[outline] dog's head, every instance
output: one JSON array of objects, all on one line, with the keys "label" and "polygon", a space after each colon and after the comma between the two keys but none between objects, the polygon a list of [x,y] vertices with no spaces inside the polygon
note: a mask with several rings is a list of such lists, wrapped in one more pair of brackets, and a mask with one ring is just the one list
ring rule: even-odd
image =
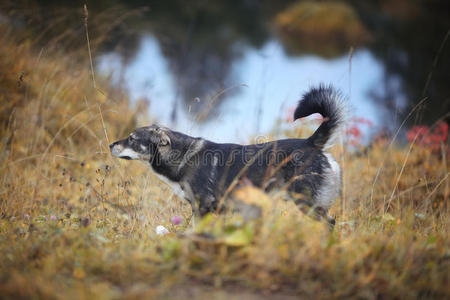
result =
[{"label": "dog's head", "polygon": [[112,154],[117,157],[129,160],[136,160],[151,161],[157,150],[162,151],[167,148],[170,149],[171,143],[170,133],[171,131],[166,128],[155,125],[150,125],[152,126],[142,127],[137,129],[130,134],[127,138],[114,142],[109,146]]}]

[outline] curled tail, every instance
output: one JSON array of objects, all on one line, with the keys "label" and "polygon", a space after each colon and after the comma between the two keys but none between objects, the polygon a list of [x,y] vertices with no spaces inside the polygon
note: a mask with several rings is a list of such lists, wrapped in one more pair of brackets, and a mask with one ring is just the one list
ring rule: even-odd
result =
[{"label": "curled tail", "polygon": [[347,104],[340,92],[336,91],[332,86],[327,86],[321,85],[317,88],[313,88],[302,97],[294,113],[294,120],[308,116],[314,113],[319,113],[323,116],[324,121],[309,139],[317,148],[322,149],[330,147],[333,145],[336,135],[346,120]]}]

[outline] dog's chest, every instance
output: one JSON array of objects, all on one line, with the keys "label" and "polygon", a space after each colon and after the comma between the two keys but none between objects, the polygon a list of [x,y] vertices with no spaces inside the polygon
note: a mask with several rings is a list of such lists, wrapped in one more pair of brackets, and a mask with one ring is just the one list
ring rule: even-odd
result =
[{"label": "dog's chest", "polygon": [[164,182],[171,187],[174,193],[175,194],[179,197],[186,199],[186,194],[181,186],[181,184],[176,182],[172,181],[164,176],[161,175],[155,172],[154,173],[160,180]]}]

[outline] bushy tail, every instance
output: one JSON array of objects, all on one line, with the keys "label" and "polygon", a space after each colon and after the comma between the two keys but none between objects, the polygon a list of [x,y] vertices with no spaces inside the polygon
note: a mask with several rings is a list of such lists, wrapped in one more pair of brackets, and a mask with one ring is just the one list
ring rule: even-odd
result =
[{"label": "bushy tail", "polygon": [[313,88],[302,97],[294,113],[294,120],[308,116],[314,113],[319,113],[323,116],[324,121],[309,139],[317,148],[322,149],[330,147],[333,145],[336,135],[341,127],[346,122],[347,104],[340,92],[336,91],[332,86],[327,86],[321,85],[317,88]]}]

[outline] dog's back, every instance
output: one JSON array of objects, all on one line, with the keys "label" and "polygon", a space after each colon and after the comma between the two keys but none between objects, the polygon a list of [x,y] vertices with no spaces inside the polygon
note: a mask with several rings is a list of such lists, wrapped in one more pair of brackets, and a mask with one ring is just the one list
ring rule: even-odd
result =
[{"label": "dog's back", "polygon": [[304,203],[327,211],[339,193],[341,183],[339,166],[332,156],[325,151],[332,143],[341,126],[345,120],[345,102],[335,90],[330,87],[321,86],[313,89],[303,96],[294,114],[294,120],[315,113],[320,113],[325,120],[309,139],[287,139],[253,145],[221,144],[205,141],[201,151],[197,153],[198,158],[204,165],[194,169],[190,175],[194,195],[198,195],[200,214],[216,209],[220,199],[227,196],[228,192],[238,184],[240,179],[246,178],[254,185],[268,191],[275,189],[284,189],[292,194],[298,204]]}]

